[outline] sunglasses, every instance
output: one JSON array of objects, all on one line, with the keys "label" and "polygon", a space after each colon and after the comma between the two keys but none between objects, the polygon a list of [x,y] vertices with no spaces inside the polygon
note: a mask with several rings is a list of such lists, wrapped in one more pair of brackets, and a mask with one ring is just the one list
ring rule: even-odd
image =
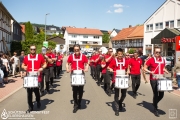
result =
[{"label": "sunglasses", "polygon": [[108,52],[112,52],[114,51],[110,51]]},{"label": "sunglasses", "polygon": [[78,52],[80,49],[74,49],[74,51]]},{"label": "sunglasses", "polygon": [[155,52],[157,55],[158,53],[161,54],[161,52]]},{"label": "sunglasses", "polygon": [[30,49],[31,51],[34,50],[35,51],[37,49]]},{"label": "sunglasses", "polygon": [[130,55],[125,55],[128,56]]}]

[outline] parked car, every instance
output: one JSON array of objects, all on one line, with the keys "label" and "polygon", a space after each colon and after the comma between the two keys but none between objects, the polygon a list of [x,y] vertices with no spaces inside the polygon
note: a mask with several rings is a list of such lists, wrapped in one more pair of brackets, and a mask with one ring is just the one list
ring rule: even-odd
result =
[{"label": "parked car", "polygon": [[165,60],[165,68],[169,71],[171,71],[173,66],[172,65],[172,61],[175,59],[171,56],[167,56],[162,58],[166,59]]}]

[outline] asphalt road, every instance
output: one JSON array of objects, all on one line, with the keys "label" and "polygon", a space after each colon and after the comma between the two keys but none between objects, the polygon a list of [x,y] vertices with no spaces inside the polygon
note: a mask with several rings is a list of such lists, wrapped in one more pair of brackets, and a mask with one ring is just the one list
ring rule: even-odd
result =
[{"label": "asphalt road", "polygon": [[[111,97],[107,96],[103,90],[103,86],[99,87],[96,83],[91,77],[89,71],[86,75],[86,84],[84,88],[84,93],[82,103],[82,109],[78,110],[76,114],[72,113],[73,109],[72,93],[72,89],[70,83],[70,77],[69,73],[64,72],[60,79],[55,79],[54,88],[50,90],[51,94],[47,94],[41,98],[41,108],[39,109],[36,108],[36,103],[35,101],[34,111],[42,111],[47,113],[45,114],[41,113],[37,114],[34,114],[28,118],[39,120],[120,120],[118,119],[125,120],[169,120],[169,117],[174,118],[176,120],[180,120],[180,97],[170,93],[166,91],[163,100],[159,104],[159,109],[160,117],[155,117],[153,113],[152,100],[153,96],[150,84],[146,84],[142,81],[138,93],[137,100],[132,97],[131,86],[127,91],[127,96],[124,101],[125,106],[123,111],[121,112],[119,116],[115,116],[114,111],[114,93]],[[17,92],[12,95],[0,103],[0,115],[5,108],[6,112],[13,111],[26,111],[28,107],[27,100],[27,95],[26,90],[23,88]],[[15,119],[25,119],[28,117],[12,117]],[[64,66],[65,69],[65,63]]]}]

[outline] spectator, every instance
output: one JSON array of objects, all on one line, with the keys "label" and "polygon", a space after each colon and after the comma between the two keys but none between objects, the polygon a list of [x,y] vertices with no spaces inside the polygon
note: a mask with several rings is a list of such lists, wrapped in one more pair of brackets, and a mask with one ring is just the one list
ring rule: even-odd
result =
[{"label": "spectator", "polygon": [[14,56],[9,60],[12,62],[12,68],[13,70],[12,73],[14,79],[16,77],[15,74],[19,61],[19,58],[17,56],[17,52],[14,52]]},{"label": "spectator", "polygon": [[2,51],[1,53],[0,51],[0,83],[4,88],[5,85],[3,80],[4,76],[3,67],[4,69],[1,58],[3,55]]},{"label": "spectator", "polygon": [[178,89],[176,90],[180,90],[180,57],[179,55],[178,60],[175,65],[174,68],[174,73],[176,73],[176,76],[178,85]]},{"label": "spectator", "polygon": [[4,83],[8,84],[8,80],[9,70],[9,61],[7,60],[7,56],[4,54],[3,54],[1,59],[2,61],[3,66],[1,67],[3,67],[4,77]]},{"label": "spectator", "polygon": [[23,78],[24,69],[22,68],[22,64],[24,60],[24,55],[25,57],[24,52],[25,51],[21,51],[21,54],[19,58],[20,64],[20,70],[21,78]]}]

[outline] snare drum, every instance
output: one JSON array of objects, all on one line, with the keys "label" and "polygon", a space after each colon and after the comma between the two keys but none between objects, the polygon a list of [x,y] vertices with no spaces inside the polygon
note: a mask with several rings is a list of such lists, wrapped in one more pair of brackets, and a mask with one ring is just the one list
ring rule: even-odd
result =
[{"label": "snare drum", "polygon": [[160,79],[156,82],[158,82],[158,86],[156,87],[158,87],[158,91],[173,91],[172,84],[172,80],[164,78],[165,79]]},{"label": "snare drum", "polygon": [[129,79],[129,76],[127,75],[118,75],[120,76],[116,76],[115,81],[115,88],[123,89],[127,89],[129,87],[128,83]]},{"label": "snare drum", "polygon": [[24,77],[24,83],[23,84],[24,88],[37,88],[38,86],[38,77],[36,76],[26,76],[28,77]]},{"label": "snare drum", "polygon": [[84,86],[85,84],[85,78],[84,74],[74,74],[74,72],[71,76],[71,85],[74,86]]}]

